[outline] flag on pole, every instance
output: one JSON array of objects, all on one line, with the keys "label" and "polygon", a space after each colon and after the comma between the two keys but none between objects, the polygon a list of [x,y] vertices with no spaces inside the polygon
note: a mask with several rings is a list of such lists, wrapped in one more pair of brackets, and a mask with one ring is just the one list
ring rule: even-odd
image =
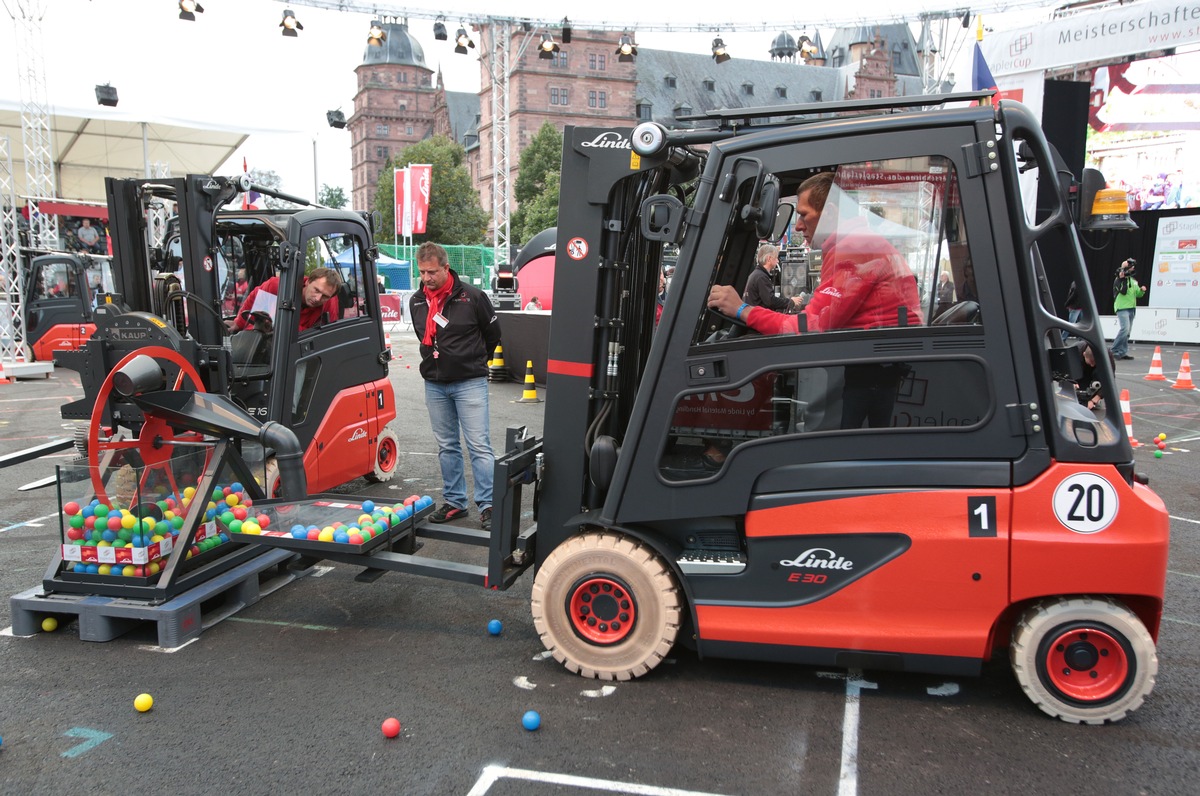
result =
[{"label": "flag on pole", "polygon": [[430,203],[431,175],[431,164],[411,164],[409,168],[410,179],[409,204],[411,208],[412,226],[411,230],[412,234],[426,234],[427,224]]},{"label": "flag on pole", "polygon": [[[242,210],[255,210],[260,209],[258,202],[261,198],[261,194],[255,191],[251,190],[242,194]],[[245,156],[243,159],[243,167],[244,173],[248,175],[248,165]]]},{"label": "flag on pole", "polygon": [[409,168],[394,168],[394,199],[395,235],[407,238],[411,236],[411,206],[409,184]]},{"label": "flag on pole", "polygon": [[974,46],[972,73],[972,88],[974,91],[995,90],[999,89],[985,59],[980,46],[983,36],[982,18],[977,16],[977,40]]}]

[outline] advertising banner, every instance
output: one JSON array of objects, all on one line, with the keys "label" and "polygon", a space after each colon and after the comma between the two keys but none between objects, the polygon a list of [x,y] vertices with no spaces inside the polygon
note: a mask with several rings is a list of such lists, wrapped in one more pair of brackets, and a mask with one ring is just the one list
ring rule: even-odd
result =
[{"label": "advertising banner", "polygon": [[411,234],[425,234],[427,227],[427,222],[430,205],[431,171],[431,164],[411,164],[408,168],[409,176],[409,193],[411,208],[412,225]]},{"label": "advertising banner", "polygon": [[1151,273],[1148,283],[1149,291],[1148,306],[1166,308],[1200,308],[1200,216],[1162,217],[1158,221],[1158,231]]},{"label": "advertising banner", "polygon": [[408,198],[408,168],[396,168],[394,172],[394,208],[395,232],[396,236],[408,237],[411,233],[411,215],[406,218],[410,205]]}]

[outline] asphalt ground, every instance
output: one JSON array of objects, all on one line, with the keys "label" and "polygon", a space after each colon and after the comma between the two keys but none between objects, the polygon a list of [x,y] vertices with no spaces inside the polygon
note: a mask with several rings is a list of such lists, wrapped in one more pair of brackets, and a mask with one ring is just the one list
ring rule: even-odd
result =
[{"label": "asphalt ground", "polygon": [[[1159,460],[1147,444],[1135,456],[1170,509],[1173,533],[1157,686],[1142,708],[1120,723],[1101,727],[1071,725],[1046,717],[1024,697],[1004,658],[991,661],[980,678],[958,679],[705,659],[681,648],[652,674],[631,683],[607,684],[580,678],[546,657],[529,618],[530,572],[505,593],[393,572],[371,584],[357,582],[349,565],[323,566],[204,631],[199,639],[171,652],[161,649],[149,624],[109,643],[81,642],[75,622],[29,637],[0,636],[0,794],[241,793],[564,794],[839,794],[1021,793],[1194,794],[1200,760],[1200,393],[1145,379],[1153,347],[1136,345],[1135,360],[1118,362],[1119,386],[1130,390],[1134,436],[1146,441],[1167,434],[1167,454]],[[17,486],[47,475],[63,455],[3,470],[0,481],[0,599],[37,586],[60,539],[54,490],[16,492]],[[401,480],[389,486],[356,481],[343,490],[391,501],[412,493],[440,496],[437,466],[410,334],[392,334],[400,359],[391,373],[400,406]],[[60,370],[49,378],[0,385],[0,456],[69,433],[56,407],[80,394],[76,374]],[[544,404],[520,403],[522,383],[491,385],[492,437],[501,448],[505,426],[521,424],[540,434]],[[1200,365],[1200,350],[1171,347],[1163,351],[1164,373],[1174,379],[1184,350]],[[400,737],[385,739],[379,725],[390,716],[401,720]],[[132,700],[143,691],[155,697],[151,712],[135,712]],[[530,733],[520,723],[527,709],[540,712],[541,728]],[[0,629],[11,625],[10,603],[0,600]],[[422,553],[449,556],[446,544],[431,541]],[[491,618],[504,623],[499,637],[487,633]]]}]

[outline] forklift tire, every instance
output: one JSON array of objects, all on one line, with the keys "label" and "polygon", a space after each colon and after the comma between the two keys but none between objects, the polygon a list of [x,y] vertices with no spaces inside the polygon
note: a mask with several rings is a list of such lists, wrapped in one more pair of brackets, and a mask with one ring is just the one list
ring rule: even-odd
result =
[{"label": "forklift tire", "polygon": [[397,433],[389,426],[385,426],[381,432],[377,443],[375,461],[373,472],[365,477],[370,481],[380,483],[389,481],[395,477],[398,469],[399,443]]},{"label": "forklift tire", "polygon": [[1140,706],[1155,684],[1158,662],[1154,641],[1139,618],[1125,606],[1109,598],[1078,597],[1044,601],[1035,605],[1022,616],[1014,631],[1010,654],[1012,668],[1026,695],[1045,713],[1071,723],[1101,724],[1119,720]]},{"label": "forklift tire", "polygon": [[281,478],[278,464],[276,459],[272,456],[266,462],[264,475],[265,483],[261,485],[264,493],[268,499],[280,497],[282,492],[281,483]]},{"label": "forklift tire", "polygon": [[669,568],[651,548],[628,537],[610,532],[597,532],[573,537],[556,548],[541,566],[532,587],[531,610],[535,626],[546,648],[568,669],[588,678],[625,681],[649,672],[670,652],[679,631],[682,611],[679,588]]}]

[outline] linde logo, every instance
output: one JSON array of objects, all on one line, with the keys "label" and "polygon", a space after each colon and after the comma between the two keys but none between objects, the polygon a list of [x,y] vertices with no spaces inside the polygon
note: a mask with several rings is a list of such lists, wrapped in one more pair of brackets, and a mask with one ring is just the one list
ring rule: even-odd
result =
[{"label": "linde logo", "polygon": [[350,442],[365,438],[367,435],[365,431],[361,426],[353,432],[351,436],[347,441]]},{"label": "linde logo", "polygon": [[852,570],[854,566],[853,562],[844,558],[828,548],[809,548],[794,559],[784,559],[779,562],[781,566],[808,569],[828,569],[848,571]]},{"label": "linde logo", "polygon": [[631,145],[629,139],[624,138],[618,133],[611,131],[598,134],[591,142],[584,142],[580,144],[581,147],[592,148],[607,148],[630,149]]}]

